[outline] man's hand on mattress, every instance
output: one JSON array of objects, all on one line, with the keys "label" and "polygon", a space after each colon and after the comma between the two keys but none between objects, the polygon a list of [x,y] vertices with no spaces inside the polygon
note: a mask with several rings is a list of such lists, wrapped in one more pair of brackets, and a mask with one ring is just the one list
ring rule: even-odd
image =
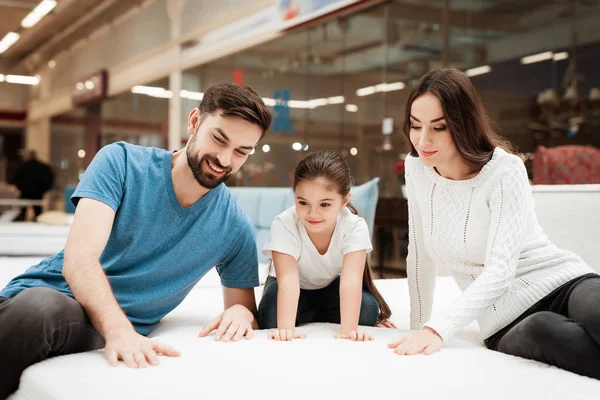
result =
[{"label": "man's hand on mattress", "polygon": [[159,365],[159,360],[158,355],[162,355],[174,357],[178,357],[180,353],[169,346],[161,344],[139,334],[132,329],[127,329],[116,332],[106,337],[105,356],[111,366],[119,365],[119,361],[123,361],[125,365],[131,368],[145,368],[151,365]]},{"label": "man's hand on mattress", "polygon": [[216,330],[215,340],[225,342],[234,341],[238,341],[245,337],[247,339],[251,339],[254,334],[253,323],[254,325],[254,315],[244,306],[237,304],[226,310],[217,318],[212,322],[204,327],[199,334],[200,337],[205,337],[215,330]]},{"label": "man's hand on mattress", "polygon": [[291,341],[295,339],[306,339],[306,333],[297,333],[293,330],[287,329],[276,329],[269,332],[267,337],[269,340],[282,341]]},{"label": "man's hand on mattress", "polygon": [[387,345],[390,348],[394,348],[396,353],[402,355],[408,355],[421,354],[428,355],[438,351],[441,349],[443,341],[441,337],[431,328],[425,327],[425,329],[397,340]]},{"label": "man's hand on mattress", "polygon": [[354,341],[368,341],[373,340],[373,337],[363,332],[361,332],[357,330],[351,330],[351,331],[344,333],[334,334],[334,338],[338,339],[342,339]]},{"label": "man's hand on mattress", "polygon": [[385,320],[378,322],[375,326],[375,327],[384,328],[392,328],[396,329],[397,328],[395,324],[389,320],[385,319]]}]

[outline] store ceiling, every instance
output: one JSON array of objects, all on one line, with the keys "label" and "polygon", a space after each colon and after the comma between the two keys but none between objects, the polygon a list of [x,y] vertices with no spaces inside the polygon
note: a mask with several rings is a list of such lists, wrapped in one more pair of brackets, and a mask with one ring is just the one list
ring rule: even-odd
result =
[{"label": "store ceiling", "polygon": [[[349,18],[347,23],[336,20],[312,29],[310,33],[291,33],[277,40],[256,47],[236,56],[236,64],[241,67],[281,71],[303,71],[310,64],[311,73],[331,74],[379,71],[386,64],[389,72],[409,77],[420,75],[441,61],[443,45],[444,0],[397,0],[387,3],[391,23],[385,26],[384,6],[380,5]],[[31,29],[20,28],[20,22],[41,0],[0,0],[0,39],[8,32],[18,32],[22,37],[0,57],[0,67],[4,72],[23,73],[34,73],[60,53],[107,24],[148,0],[57,0],[56,8]],[[486,60],[485,44],[521,32],[533,30],[570,18],[574,2],[565,0],[451,0],[450,23],[451,27],[449,60],[456,67],[470,67]],[[596,13],[600,16],[600,0],[576,0],[579,15]],[[388,44],[382,38],[387,28]]]},{"label": "store ceiling", "polygon": [[20,39],[0,56],[0,66],[4,71],[11,70],[15,73],[32,73],[59,53],[68,49],[81,39],[87,37],[93,32],[139,5],[144,0],[58,0],[55,8],[38,23],[32,27],[25,29],[20,26],[22,19],[39,4],[41,0],[0,0],[0,40],[9,32],[16,32],[21,35]]}]

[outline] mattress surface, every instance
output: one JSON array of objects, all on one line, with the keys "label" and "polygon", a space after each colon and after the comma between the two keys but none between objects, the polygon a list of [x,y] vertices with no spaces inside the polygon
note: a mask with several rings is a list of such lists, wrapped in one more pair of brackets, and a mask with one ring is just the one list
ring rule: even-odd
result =
[{"label": "mattress surface", "polygon": [[30,222],[19,222],[15,223],[0,223],[0,256],[49,256],[58,253],[64,248],[69,230],[71,226],[59,226]]},{"label": "mattress surface", "polygon": [[[235,343],[216,342],[213,335],[207,338],[197,338],[198,332],[222,311],[222,293],[215,273],[211,273],[190,294],[179,307],[163,319],[151,336],[157,340],[174,347],[183,354],[178,358],[161,357],[161,365],[145,369],[130,369],[123,366],[109,367],[101,351],[58,357],[33,365],[24,372],[19,390],[9,399],[184,399],[197,398],[282,399],[335,398],[368,399],[376,397],[434,399],[597,399],[600,392],[600,381],[583,377],[543,364],[490,351],[482,347],[475,338],[478,328],[474,322],[443,346],[442,351],[429,356],[398,356],[386,347],[387,343],[408,333],[409,305],[407,282],[403,279],[377,280],[377,285],[393,309],[393,319],[400,329],[363,328],[375,337],[375,341],[360,343],[332,339],[339,326],[332,324],[310,324],[297,329],[308,334],[307,339],[290,342],[267,341],[265,331],[258,331],[252,340]],[[435,308],[447,306],[460,292],[450,277],[438,277]],[[36,261],[0,258],[0,282],[6,282],[7,264],[16,272],[20,261]],[[262,288],[256,288],[257,300]]]}]

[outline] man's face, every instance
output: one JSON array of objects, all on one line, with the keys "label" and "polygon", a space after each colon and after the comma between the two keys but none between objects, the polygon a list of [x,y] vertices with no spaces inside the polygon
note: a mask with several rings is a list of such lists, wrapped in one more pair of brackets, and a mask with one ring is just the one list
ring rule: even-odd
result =
[{"label": "man's face", "polygon": [[261,138],[262,132],[261,128],[257,125],[238,117],[223,117],[218,109],[213,115],[207,114],[200,115],[197,109],[190,114],[188,130],[192,136],[188,142],[186,153],[189,166],[197,182],[204,188],[212,189],[237,172],[248,158],[249,154]]}]

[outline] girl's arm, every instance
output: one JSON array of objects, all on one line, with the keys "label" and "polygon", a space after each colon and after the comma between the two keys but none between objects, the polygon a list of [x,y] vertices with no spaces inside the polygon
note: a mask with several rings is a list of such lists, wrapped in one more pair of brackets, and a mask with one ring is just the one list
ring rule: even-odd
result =
[{"label": "girl's arm", "polygon": [[278,287],[277,300],[277,320],[278,330],[284,330],[294,332],[300,289],[298,266],[295,258],[288,254],[273,251],[272,254],[277,280]]},{"label": "girl's arm", "polygon": [[362,281],[366,260],[366,250],[361,250],[348,253],[343,258],[340,282],[340,313],[341,319],[340,334],[345,335],[353,331],[357,332],[362,298],[362,290],[363,286]]},{"label": "girl's arm", "polygon": [[263,249],[263,254],[272,260],[276,273],[278,286],[277,299],[277,321],[278,329],[269,333],[268,338],[278,340],[290,340],[306,336],[294,334],[295,324],[300,291],[299,274],[297,260],[300,256],[301,246],[299,235],[292,217],[287,211],[274,218],[267,240]]}]

